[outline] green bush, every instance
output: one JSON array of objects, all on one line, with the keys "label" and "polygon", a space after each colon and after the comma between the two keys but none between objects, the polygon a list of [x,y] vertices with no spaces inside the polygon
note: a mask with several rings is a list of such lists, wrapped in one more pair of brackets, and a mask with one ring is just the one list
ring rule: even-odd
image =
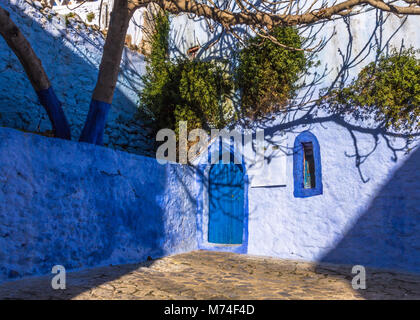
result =
[{"label": "green bush", "polygon": [[[212,128],[222,128],[239,117],[255,119],[284,108],[293,96],[297,88],[296,82],[307,70],[311,64],[303,51],[286,49],[265,38],[258,36],[249,40],[245,48],[237,53],[237,63],[233,77],[225,70],[229,67],[226,63],[184,59],[170,60],[168,56],[170,22],[168,15],[159,14],[154,17],[155,31],[151,38],[151,54],[147,58],[148,64],[143,81],[144,87],[140,94],[140,109],[146,111],[152,119],[151,124],[154,133],[161,128],[169,128],[177,130],[179,121],[188,121],[189,130],[198,127],[208,130]],[[277,28],[270,33],[281,43],[289,47],[300,48],[302,43],[302,39],[295,28]],[[235,114],[231,94],[235,88],[240,94],[240,100],[237,106],[239,113]]]},{"label": "green bush", "polygon": [[223,65],[212,61],[206,61],[182,59],[171,61],[168,56],[169,32],[169,20],[167,15],[160,14],[155,17],[155,33],[151,39],[151,54],[147,59],[148,63],[143,81],[144,87],[140,94],[140,108],[146,111],[152,119],[151,125],[153,133],[163,128],[174,129],[177,133],[179,121],[187,121],[189,130],[196,128],[202,128],[207,129],[224,127],[228,120],[226,116],[229,112],[228,97],[233,88],[233,84],[228,74],[223,70]]},{"label": "green bush", "polygon": [[[300,49],[304,40],[298,33],[297,29],[290,27],[277,27],[270,34],[289,49],[279,45],[266,38],[259,36],[249,39],[244,47],[235,53],[236,57],[232,66],[222,62],[183,59],[171,60],[168,53],[170,23],[168,15],[160,13],[154,17],[154,32],[151,38],[151,54],[147,58],[148,63],[143,81],[144,86],[140,93],[140,110],[146,113],[153,135],[161,128],[170,128],[177,132],[179,121],[188,121],[188,129],[201,128],[208,130],[212,128],[223,128],[237,118],[255,120],[287,108],[302,84],[298,81],[314,63],[305,52]],[[376,63],[371,63],[363,69],[355,80],[347,87],[331,90],[319,104],[334,113],[349,114],[358,119],[366,119],[370,118],[396,130],[410,130],[419,128],[420,104],[420,64],[414,49],[410,48],[399,52],[394,49],[389,56],[381,55]],[[231,94],[236,90],[239,94],[239,99],[234,104]],[[229,67],[234,70],[232,76],[226,71]],[[292,51],[290,47],[298,49]]]},{"label": "green bush", "polygon": [[65,22],[66,26],[70,25],[70,20],[71,18],[75,18],[76,16],[77,15],[73,12],[71,12],[65,15]]},{"label": "green bush", "polygon": [[227,125],[229,110],[228,98],[233,88],[233,84],[228,74],[224,71],[223,67],[212,61],[182,60],[175,63],[172,70],[173,74],[173,78],[180,77],[174,82],[176,83],[178,99],[174,112],[176,122],[184,120],[188,121],[190,129],[195,128],[202,128],[208,130],[211,128],[222,128]]},{"label": "green bush", "polygon": [[[283,47],[266,38],[260,36],[256,36],[248,41],[243,49],[238,54],[238,65],[235,74],[235,79],[236,87],[240,93],[240,104],[241,116],[254,120],[285,108],[294,94],[297,88],[297,80],[308,71],[307,70],[312,64],[302,50],[291,50]],[[277,39],[279,43],[289,47],[301,49],[303,39],[299,35],[296,29],[291,27],[277,27],[271,32],[271,36]]]},{"label": "green bush", "polygon": [[419,129],[420,106],[420,59],[416,58],[416,53],[420,52],[411,48],[399,51],[392,49],[390,56],[381,55],[376,63],[372,62],[362,69],[357,78],[353,80],[351,84],[344,88],[333,90],[324,101],[324,106],[333,112],[343,114],[350,114],[356,119],[364,120],[373,118],[377,122],[382,123],[388,128],[396,130],[411,131]]}]

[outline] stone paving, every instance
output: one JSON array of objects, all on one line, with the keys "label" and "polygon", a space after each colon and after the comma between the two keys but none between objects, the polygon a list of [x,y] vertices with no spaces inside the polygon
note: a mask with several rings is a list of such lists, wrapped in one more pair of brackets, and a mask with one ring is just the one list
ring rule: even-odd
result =
[{"label": "stone paving", "polygon": [[366,290],[354,290],[351,286],[351,266],[321,265],[295,261],[218,252],[196,251],[137,264],[117,266],[102,267],[67,273],[67,290],[52,290],[51,279],[53,275],[29,278],[0,284],[0,299],[420,299],[420,275],[404,274],[383,270],[367,269]]}]

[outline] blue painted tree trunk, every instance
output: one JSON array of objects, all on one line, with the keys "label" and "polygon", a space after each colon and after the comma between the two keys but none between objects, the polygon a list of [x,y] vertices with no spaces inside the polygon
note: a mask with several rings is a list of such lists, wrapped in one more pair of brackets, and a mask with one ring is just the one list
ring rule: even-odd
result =
[{"label": "blue painted tree trunk", "polygon": [[100,101],[92,99],[86,121],[80,137],[79,141],[86,142],[98,145],[103,145],[103,137],[106,119],[108,113],[111,105],[107,103]]},{"label": "blue painted tree trunk", "polygon": [[229,244],[241,244],[243,236],[244,202],[244,179],[242,167],[233,163],[227,164],[214,164],[210,170],[209,183],[209,218],[208,241],[212,243]]},{"label": "blue painted tree trunk", "polygon": [[63,110],[61,102],[58,99],[52,87],[48,87],[50,88],[38,91],[37,90],[37,94],[40,102],[45,109],[50,120],[52,125],[55,137],[66,139],[71,139],[70,128]]}]

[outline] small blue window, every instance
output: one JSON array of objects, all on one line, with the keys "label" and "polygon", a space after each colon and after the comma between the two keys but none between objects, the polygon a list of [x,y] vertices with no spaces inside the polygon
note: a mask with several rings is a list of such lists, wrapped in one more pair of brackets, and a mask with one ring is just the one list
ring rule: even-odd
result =
[{"label": "small blue window", "polygon": [[319,144],[315,136],[310,131],[304,131],[296,137],[294,145],[293,171],[294,181],[294,196],[300,198],[313,196],[323,194],[320,149]]}]

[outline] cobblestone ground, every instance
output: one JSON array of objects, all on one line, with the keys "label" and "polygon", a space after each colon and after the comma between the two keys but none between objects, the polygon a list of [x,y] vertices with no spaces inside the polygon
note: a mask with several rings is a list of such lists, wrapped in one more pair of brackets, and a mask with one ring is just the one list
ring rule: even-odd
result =
[{"label": "cobblestone ground", "polygon": [[367,269],[367,290],[353,290],[351,286],[352,275],[350,266],[322,265],[293,261],[217,252],[197,251],[132,265],[103,267],[67,273],[67,290],[51,290],[51,276],[37,277],[0,284],[0,299],[420,299],[420,276],[369,269]]}]

